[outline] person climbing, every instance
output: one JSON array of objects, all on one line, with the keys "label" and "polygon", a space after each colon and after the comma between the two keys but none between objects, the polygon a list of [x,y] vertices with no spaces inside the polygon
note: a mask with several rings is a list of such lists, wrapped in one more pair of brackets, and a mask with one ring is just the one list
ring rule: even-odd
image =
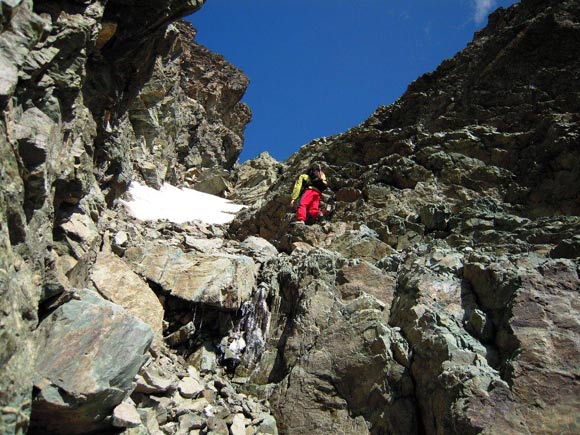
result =
[{"label": "person climbing", "polygon": [[321,193],[328,188],[326,176],[319,165],[310,168],[307,172],[300,175],[294,185],[291,197],[290,207],[294,207],[296,200],[300,197],[299,204],[296,213],[297,222],[310,223],[317,222],[322,214],[319,208],[321,197]]}]

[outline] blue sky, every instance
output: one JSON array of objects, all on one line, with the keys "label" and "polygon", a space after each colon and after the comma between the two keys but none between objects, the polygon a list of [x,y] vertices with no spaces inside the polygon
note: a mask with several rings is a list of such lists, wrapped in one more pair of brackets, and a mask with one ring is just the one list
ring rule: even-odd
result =
[{"label": "blue sky", "polygon": [[311,139],[343,132],[365,120],[381,104],[391,104],[402,95],[410,83],[424,73],[434,70],[441,62],[465,47],[475,32],[485,26],[488,14],[497,8],[513,5],[515,0],[211,0],[207,0],[201,10],[188,18],[198,31],[197,41],[220,54],[250,77],[250,85],[243,100],[253,111],[253,119],[246,129],[244,149],[240,157],[241,162],[267,151],[278,160],[285,160]]}]

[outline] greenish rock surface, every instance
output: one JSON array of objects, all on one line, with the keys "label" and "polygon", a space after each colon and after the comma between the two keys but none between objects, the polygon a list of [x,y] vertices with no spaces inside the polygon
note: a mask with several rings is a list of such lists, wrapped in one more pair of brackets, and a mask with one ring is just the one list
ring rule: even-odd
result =
[{"label": "greenish rock surface", "polygon": [[34,385],[39,390],[33,401],[32,428],[40,428],[52,432],[72,434],[105,429],[111,425],[104,419],[133,390],[133,379],[147,359],[146,354],[154,336],[149,326],[129,314],[121,307],[106,301],[89,291],[77,291],[74,298],[57,309],[41,323],[36,333],[40,352],[37,359]]}]

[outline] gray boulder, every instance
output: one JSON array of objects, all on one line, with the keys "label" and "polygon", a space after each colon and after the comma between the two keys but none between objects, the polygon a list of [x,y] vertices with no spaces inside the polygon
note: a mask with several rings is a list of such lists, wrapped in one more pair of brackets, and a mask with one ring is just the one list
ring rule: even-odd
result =
[{"label": "gray boulder", "polygon": [[128,312],[149,325],[156,336],[161,338],[164,309],[156,295],[146,283],[120,258],[109,252],[100,252],[91,273],[91,280],[99,292],[107,299],[125,308]]},{"label": "gray boulder", "polygon": [[34,384],[39,391],[34,399],[31,426],[36,430],[40,429],[63,434],[80,434],[107,428],[111,423],[105,420],[133,389],[133,379],[146,360],[146,352],[153,338],[153,334],[149,326],[129,314],[121,307],[104,300],[88,290],[77,291],[78,299],[74,299],[60,307],[42,322],[37,332],[40,352],[37,360]]},{"label": "gray boulder", "polygon": [[147,246],[127,249],[125,256],[126,260],[134,267],[137,272],[161,286],[166,291],[175,296],[187,301],[201,303],[228,310],[235,310],[240,308],[241,304],[249,299],[256,283],[257,271],[257,266],[250,257],[239,255],[220,254],[210,255],[194,255],[190,253],[186,253],[177,248],[151,244]]},{"label": "gray boulder", "polygon": [[[402,336],[387,324],[388,314],[384,305],[390,304],[394,287],[393,279],[367,263],[352,263],[335,253],[321,250],[311,250],[308,254],[282,258],[267,264],[263,273],[276,298],[280,298],[280,312],[273,315],[267,349],[250,379],[250,383],[273,383],[265,394],[274,406],[274,414],[281,433],[301,434],[334,432],[339,433],[370,433],[369,426],[373,429],[372,433],[416,433],[417,418],[410,372],[404,365],[409,365],[408,349]],[[370,281],[375,281],[377,286],[373,287]],[[275,356],[271,348],[277,349]]]}]

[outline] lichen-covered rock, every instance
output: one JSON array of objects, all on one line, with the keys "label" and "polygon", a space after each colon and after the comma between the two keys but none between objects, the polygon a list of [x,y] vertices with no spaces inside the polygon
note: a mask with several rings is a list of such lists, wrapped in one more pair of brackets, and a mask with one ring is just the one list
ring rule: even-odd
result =
[{"label": "lichen-covered rock", "polygon": [[[493,427],[498,431],[513,431],[515,422],[505,417],[500,418],[499,414],[520,415],[518,431],[554,433],[561,431],[572,434],[579,424],[571,414],[573,408],[578,406],[579,382],[569,377],[578,371],[572,362],[580,359],[577,343],[580,330],[578,295],[580,283],[577,265],[568,260],[553,260],[524,255],[510,258],[472,258],[466,265],[466,276],[481,303],[482,308],[488,313],[497,330],[494,341],[500,360],[501,375],[510,385],[511,396],[509,401],[499,402]],[[477,402],[478,409],[471,410],[471,415],[478,416],[479,425],[489,425],[488,416]],[[552,408],[551,414],[540,411],[537,406]]]},{"label": "lichen-covered rock", "polygon": [[136,427],[141,424],[141,419],[135,405],[132,401],[124,401],[116,407],[113,412],[113,426],[121,428],[127,428]]},{"label": "lichen-covered rock", "polygon": [[[348,265],[340,273],[340,267],[348,261],[334,253],[314,250],[307,254],[267,263],[265,275],[273,281],[267,281],[280,300],[278,312],[272,317],[270,344],[277,352],[276,358],[270,358],[266,352],[249,382],[276,382],[268,396],[270,402],[275,404],[275,415],[281,433],[314,433],[331,430],[341,433],[368,433],[367,424],[374,431],[412,433],[417,430],[412,381],[408,370],[399,361],[403,347],[394,344],[403,338],[386,323],[385,303],[362,291],[355,296],[343,301],[341,290],[347,275],[353,281],[356,265]],[[385,296],[393,289],[384,288]],[[378,268],[375,272],[380,277]]]}]

